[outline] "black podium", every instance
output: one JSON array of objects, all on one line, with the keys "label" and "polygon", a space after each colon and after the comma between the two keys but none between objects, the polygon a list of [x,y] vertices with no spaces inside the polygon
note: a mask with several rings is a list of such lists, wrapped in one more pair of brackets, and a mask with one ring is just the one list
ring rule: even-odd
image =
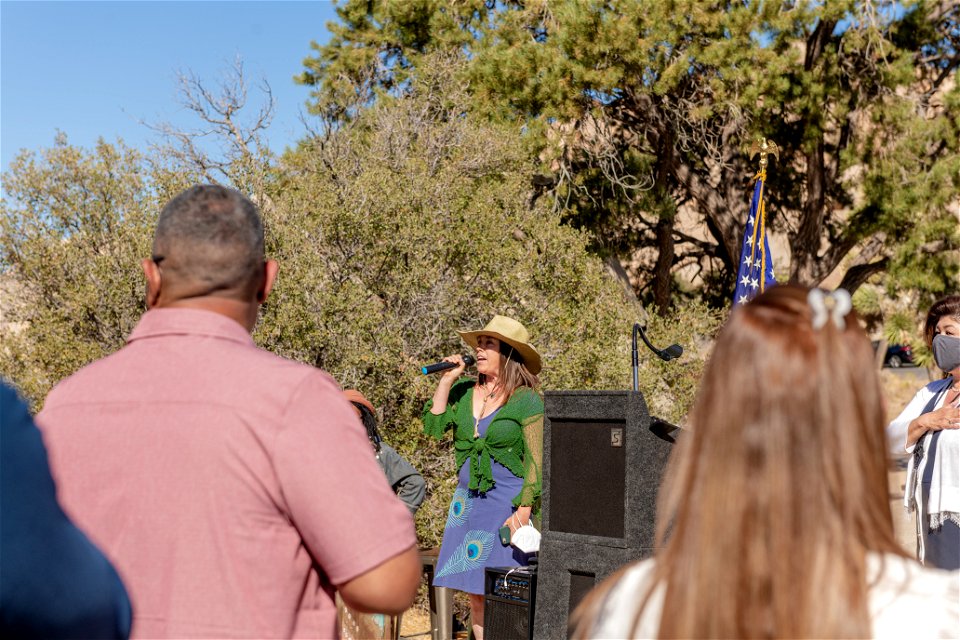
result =
[{"label": "black podium", "polygon": [[665,463],[671,450],[673,439],[652,422],[642,394],[628,391],[547,391],[545,401],[542,539],[540,547],[534,633],[536,639],[564,639],[568,637],[567,622],[569,615],[590,589],[623,565],[653,554],[656,498]]}]

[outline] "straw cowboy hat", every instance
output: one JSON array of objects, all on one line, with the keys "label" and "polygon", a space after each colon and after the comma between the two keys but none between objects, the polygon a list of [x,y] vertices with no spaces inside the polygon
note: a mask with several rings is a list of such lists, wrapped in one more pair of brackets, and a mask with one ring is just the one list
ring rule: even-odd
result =
[{"label": "straw cowboy hat", "polygon": [[483,329],[474,331],[456,331],[469,346],[476,348],[478,339],[482,335],[494,337],[514,348],[520,355],[528,370],[533,374],[539,373],[542,367],[541,356],[533,346],[529,344],[529,333],[523,325],[514,319],[500,315],[495,315]]}]

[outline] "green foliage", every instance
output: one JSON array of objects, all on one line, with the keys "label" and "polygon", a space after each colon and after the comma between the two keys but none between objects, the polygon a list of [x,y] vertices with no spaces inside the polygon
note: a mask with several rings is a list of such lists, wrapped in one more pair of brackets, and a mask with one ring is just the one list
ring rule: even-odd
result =
[{"label": "green foliage", "polygon": [[[306,144],[281,160],[281,173],[288,177],[275,199],[281,217],[269,221],[283,265],[278,285],[258,329],[258,340],[272,350],[331,370],[345,386],[358,386],[380,408],[384,435],[426,475],[430,499],[418,515],[422,543],[437,544],[456,477],[449,441],[437,443],[421,435],[419,415],[437,380],[420,376],[417,364],[466,349],[454,331],[482,326],[495,313],[509,314],[528,326],[544,361],[543,388],[625,389],[630,385],[630,328],[641,310],[585,248],[590,239],[582,232],[560,224],[559,216],[540,203],[530,206],[526,154],[514,143],[519,133],[514,126],[486,122],[467,113],[467,94],[458,88],[453,71],[445,70],[415,80],[408,97],[365,110],[348,127]],[[650,402],[664,418],[680,421],[691,401],[704,356],[696,352],[664,377],[665,370],[645,362],[642,381]],[[655,329],[666,339],[689,340],[697,331],[709,336],[717,324],[698,307],[682,321]]]},{"label": "green foliage", "polygon": [[2,177],[6,196],[0,204],[0,275],[9,287],[10,298],[4,302],[4,321],[9,324],[3,331],[0,353],[0,373],[17,382],[24,394],[37,403],[54,383],[87,363],[119,348],[144,309],[142,280],[137,259],[149,256],[150,238],[159,200],[165,196],[145,171],[142,155],[120,143],[112,145],[102,141],[89,154],[68,145],[65,137],[59,136],[54,147],[39,153],[21,153]]},{"label": "green foliage", "polygon": [[852,300],[854,308],[861,317],[881,314],[881,303],[879,295],[875,289],[867,288],[862,288],[857,290],[853,295]]},{"label": "green foliage", "polygon": [[[549,174],[556,205],[570,222],[593,233],[593,250],[627,259],[640,248],[654,246],[670,255],[672,266],[699,264],[705,293],[715,304],[728,298],[749,198],[749,179],[757,167],[745,154],[749,142],[762,135],[776,140],[781,150],[768,179],[770,225],[790,239],[789,279],[818,284],[838,267],[849,266],[843,285],[854,291],[872,274],[890,272],[890,286],[938,292],[960,272],[950,253],[960,245],[954,218],[943,205],[960,189],[960,87],[956,82],[959,5],[944,2],[866,3],[848,0],[833,2],[716,2],[705,0],[640,1],[430,2],[348,0],[339,7],[333,38],[306,61],[301,82],[315,87],[315,109],[337,122],[347,121],[384,92],[399,96],[436,61],[435,52],[467,52],[463,78],[471,94],[470,109],[493,120],[526,124],[526,143],[540,152],[540,170]],[[702,241],[673,231],[673,244],[654,233],[667,213],[691,206],[709,237]],[[633,276],[638,290],[665,274],[654,272],[653,261],[639,261]],[[940,251],[930,249],[933,237],[944,242]]]},{"label": "green foliage", "polygon": [[[456,473],[450,440],[436,442],[422,435],[419,415],[437,380],[419,375],[420,364],[466,349],[454,331],[482,326],[497,312],[522,320],[544,358],[543,388],[627,389],[630,384],[630,330],[643,311],[587,249],[588,235],[561,223],[559,214],[542,202],[531,203],[528,155],[516,145],[517,126],[492,123],[471,114],[452,68],[414,81],[408,96],[364,110],[350,125],[303,143],[266,170],[271,179],[260,181],[269,252],[281,265],[278,282],[262,313],[254,336],[258,344],[284,356],[329,370],[344,387],[358,387],[376,404],[384,437],[423,472],[430,496],[417,517],[422,544],[438,544]],[[3,179],[10,197],[3,202],[0,240],[1,276],[19,287],[19,302],[9,314],[19,324],[0,327],[0,373],[16,382],[37,405],[52,385],[85,364],[118,349],[144,309],[138,260],[149,255],[152,228],[160,206],[182,186],[181,158],[142,157],[119,143],[84,152],[61,141],[52,149],[17,159]],[[649,332],[660,342],[678,341],[688,349],[681,361],[666,365],[644,357],[640,383],[653,413],[680,423],[689,405],[719,317],[700,305],[690,305],[667,320],[652,319]]]},{"label": "green foliage", "polygon": [[914,362],[919,366],[931,368],[935,366],[931,349],[927,345],[922,334],[923,323],[926,313],[926,308],[922,316],[905,310],[893,312],[887,317],[883,330],[884,338],[891,344],[910,345]]},{"label": "green foliage", "polygon": [[882,322],[883,318],[882,302],[877,288],[869,286],[858,288],[852,297],[853,306],[858,315],[864,322],[868,332],[872,332],[875,327]]},{"label": "green foliage", "polygon": [[918,335],[916,319],[912,314],[904,311],[892,313],[887,319],[884,328],[884,336],[890,344],[907,344],[913,346],[917,346]]},{"label": "green foliage", "polygon": [[651,356],[644,359],[644,366],[639,373],[639,385],[644,394],[651,414],[681,426],[685,425],[686,415],[698,391],[703,368],[711,353],[714,338],[729,315],[729,307],[719,309],[711,307],[702,300],[688,300],[683,305],[671,309],[667,315],[651,315],[647,331],[657,345],[680,344],[684,349],[684,356],[677,361],[664,362]]}]

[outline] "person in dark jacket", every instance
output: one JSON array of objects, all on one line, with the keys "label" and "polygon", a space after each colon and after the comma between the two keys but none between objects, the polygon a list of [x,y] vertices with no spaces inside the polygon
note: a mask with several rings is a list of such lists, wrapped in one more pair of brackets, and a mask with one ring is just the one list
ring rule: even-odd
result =
[{"label": "person in dark jacket", "polygon": [[395,493],[407,507],[413,515],[425,498],[425,482],[421,474],[404,458],[395,450],[383,441],[378,429],[374,406],[363,394],[354,389],[348,389],[344,393],[354,406],[364,425],[378,461]]},{"label": "person in dark jacket", "polygon": [[69,519],[59,505],[42,438],[25,405],[11,388],[0,382],[0,532],[0,636],[11,638],[129,638],[133,610],[125,588],[111,563]]},{"label": "person in dark jacket", "polygon": [[[377,426],[376,408],[359,390],[349,389],[343,393],[352,404],[366,430],[377,461],[384,473],[388,483],[413,516],[425,497],[425,482],[423,477],[411,464],[389,445],[383,442]],[[364,613],[345,605],[341,600],[338,604],[338,630],[340,638],[347,640],[352,638],[370,640],[381,640],[398,637],[401,621],[401,615],[389,616],[373,613]]]}]

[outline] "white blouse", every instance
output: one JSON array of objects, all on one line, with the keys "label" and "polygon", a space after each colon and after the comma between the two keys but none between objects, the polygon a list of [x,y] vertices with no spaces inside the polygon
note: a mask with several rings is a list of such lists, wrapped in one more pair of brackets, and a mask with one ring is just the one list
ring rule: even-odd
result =
[{"label": "white blouse", "polygon": [[[946,571],[924,567],[912,560],[894,555],[869,554],[867,569],[869,590],[868,604],[872,625],[872,638],[892,640],[934,638],[960,638],[960,571]],[[624,574],[608,595],[588,637],[598,639],[657,638],[665,588],[661,584],[654,590],[641,616],[635,634],[630,633],[637,610],[647,589],[654,565],[652,558],[637,563]]]},{"label": "white blouse", "polygon": [[[960,429],[945,429],[927,435],[923,440],[926,449],[920,459],[915,455],[911,459],[909,464],[904,502],[906,509],[911,510],[919,507],[922,514],[927,515],[927,522],[918,522],[923,533],[928,529],[936,529],[949,519],[960,525]],[[892,455],[915,454],[916,443],[906,447],[906,440],[909,423],[920,415],[942,407],[948,390],[954,381],[952,376],[930,383],[920,390],[896,419],[887,426],[888,442]],[[935,437],[935,449],[930,448]]]},{"label": "white blouse", "polygon": [[[895,456],[902,457],[913,452],[915,445],[906,446],[906,440],[909,423],[924,413],[940,408],[946,395],[946,391],[953,383],[953,376],[934,381],[919,390],[897,418],[887,426],[886,431],[890,453]],[[938,401],[932,406],[926,406],[939,395]]]}]

